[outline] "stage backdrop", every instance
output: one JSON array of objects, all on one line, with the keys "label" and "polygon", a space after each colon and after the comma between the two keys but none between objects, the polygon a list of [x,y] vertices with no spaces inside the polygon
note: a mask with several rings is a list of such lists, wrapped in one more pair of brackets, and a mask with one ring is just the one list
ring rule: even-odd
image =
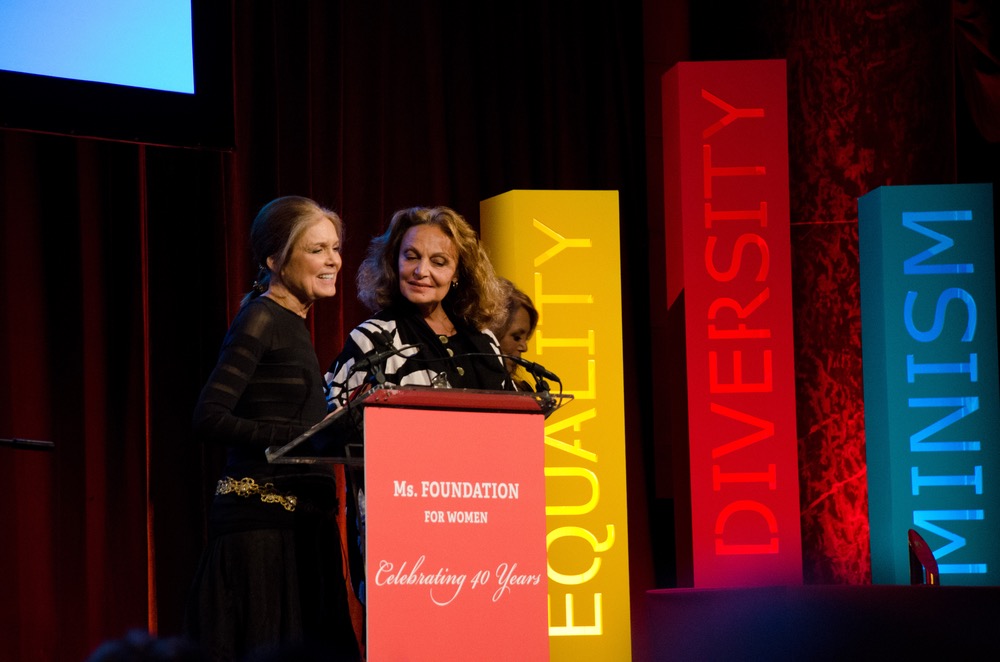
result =
[{"label": "stage backdrop", "polygon": [[[257,0],[232,15],[237,148],[231,152],[156,147],[2,130],[0,134],[0,264],[0,345],[6,376],[0,383],[0,435],[56,440],[56,453],[0,449],[5,490],[0,518],[13,533],[0,552],[0,566],[19,569],[1,578],[0,639],[25,660],[79,659],[104,638],[147,625],[170,635],[178,630],[186,588],[202,545],[203,512],[219,468],[189,443],[189,414],[235,307],[254,277],[246,242],[253,211],[276,194],[305,193],[338,209],[348,225],[339,297],[316,308],[313,320],[321,361],[339,352],[345,331],[367,314],[353,294],[353,277],[369,237],[381,231],[393,209],[412,204],[448,202],[475,223],[479,201],[509,190],[619,190],[625,375],[637,397],[627,399],[631,600],[649,586],[673,586],[672,483],[652,474],[655,419],[668,408],[657,383],[682,363],[656,360],[660,327],[649,329],[649,287],[662,288],[662,210],[659,76],[678,61],[784,58],[788,61],[793,284],[803,548],[806,583],[870,583],[858,292],[857,197],[882,185],[998,180],[1000,149],[983,134],[1000,116],[987,84],[995,78],[984,0],[902,3],[897,0],[632,2],[604,2],[594,13],[549,0],[494,5],[483,21],[481,4]],[[650,571],[649,533],[656,537],[656,584]],[[646,527],[646,496],[659,498]]]}]

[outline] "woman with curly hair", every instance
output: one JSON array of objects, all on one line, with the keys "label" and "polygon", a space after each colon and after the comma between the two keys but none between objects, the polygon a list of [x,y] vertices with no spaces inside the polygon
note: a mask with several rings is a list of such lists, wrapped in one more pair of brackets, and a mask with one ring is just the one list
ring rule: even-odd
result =
[{"label": "woman with curly hair", "polygon": [[375,315],[355,328],[326,375],[331,409],[344,404],[355,389],[371,379],[373,371],[379,384],[440,386],[497,390],[513,389],[489,325],[506,303],[502,288],[475,231],[464,218],[448,207],[416,207],[396,211],[386,232],[372,240],[357,276],[359,298]]},{"label": "woman with curly hair", "polygon": [[[487,326],[506,304],[505,293],[474,230],[464,218],[448,207],[414,207],[395,212],[385,233],[372,240],[357,275],[358,297],[375,314],[352,330],[343,349],[326,373],[329,409],[340,408],[371,386],[426,386],[497,390],[514,390],[500,353],[497,340]],[[348,500],[350,535],[357,538],[357,548],[351,548],[352,577],[356,594],[365,603],[364,571],[360,569],[365,553],[365,499],[362,475],[352,477],[353,500]],[[360,551],[361,559],[352,554]]]}]

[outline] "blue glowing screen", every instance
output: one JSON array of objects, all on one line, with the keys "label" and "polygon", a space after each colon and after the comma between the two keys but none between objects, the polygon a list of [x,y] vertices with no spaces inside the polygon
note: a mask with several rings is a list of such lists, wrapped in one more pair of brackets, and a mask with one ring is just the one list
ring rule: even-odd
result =
[{"label": "blue glowing screen", "polygon": [[195,92],[192,37],[192,16],[190,0],[1,0],[0,5],[0,69],[21,73],[190,94]]}]

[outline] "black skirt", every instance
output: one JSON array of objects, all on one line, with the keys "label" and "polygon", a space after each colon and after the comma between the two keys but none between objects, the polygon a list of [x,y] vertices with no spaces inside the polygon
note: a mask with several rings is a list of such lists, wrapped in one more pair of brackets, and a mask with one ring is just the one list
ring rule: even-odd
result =
[{"label": "black skirt", "polygon": [[310,650],[323,651],[322,660],[360,660],[360,655],[348,601],[339,531],[334,511],[303,506],[290,513],[277,503],[264,503],[252,496],[221,495],[214,498],[210,520],[211,537],[201,559],[188,602],[185,623],[186,635],[200,643],[213,660],[220,662],[242,662],[287,652],[306,645]]}]

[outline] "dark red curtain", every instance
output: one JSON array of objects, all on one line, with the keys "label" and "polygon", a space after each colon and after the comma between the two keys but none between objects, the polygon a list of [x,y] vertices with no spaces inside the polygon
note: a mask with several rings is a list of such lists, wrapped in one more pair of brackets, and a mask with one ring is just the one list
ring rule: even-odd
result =
[{"label": "dark red curtain", "polygon": [[659,76],[680,59],[788,58],[789,63],[794,273],[807,582],[865,582],[863,424],[857,301],[855,197],[880,185],[988,178],[965,155],[997,154],[994,146],[955,110],[949,4],[851,0],[828,4],[773,0],[679,3],[660,0],[613,2],[342,2],[262,0],[238,4],[232,14],[236,148],[226,151],[158,147],[4,130],[0,138],[0,438],[49,440],[55,450],[1,447],[0,641],[15,660],[80,660],[101,641],[135,627],[178,633],[185,594],[203,543],[205,509],[222,458],[190,443],[190,413],[232,314],[252,278],[246,232],[257,207],[279,194],[305,194],[341,212],[347,226],[344,276],[338,298],[318,304],[311,320],[322,364],[338,351],[346,331],[366,315],[356,299],[352,280],[367,241],[399,206],[449,204],[478,225],[478,201],[514,189],[612,189],[620,191],[626,379],[630,386],[626,419],[634,640],[641,660],[645,589],[670,585],[673,562],[671,486],[651,466],[671,439],[658,402],[676,395],[657,387],[653,377],[681,369],[652,348],[668,321],[662,306],[662,165],[659,161]]}]

